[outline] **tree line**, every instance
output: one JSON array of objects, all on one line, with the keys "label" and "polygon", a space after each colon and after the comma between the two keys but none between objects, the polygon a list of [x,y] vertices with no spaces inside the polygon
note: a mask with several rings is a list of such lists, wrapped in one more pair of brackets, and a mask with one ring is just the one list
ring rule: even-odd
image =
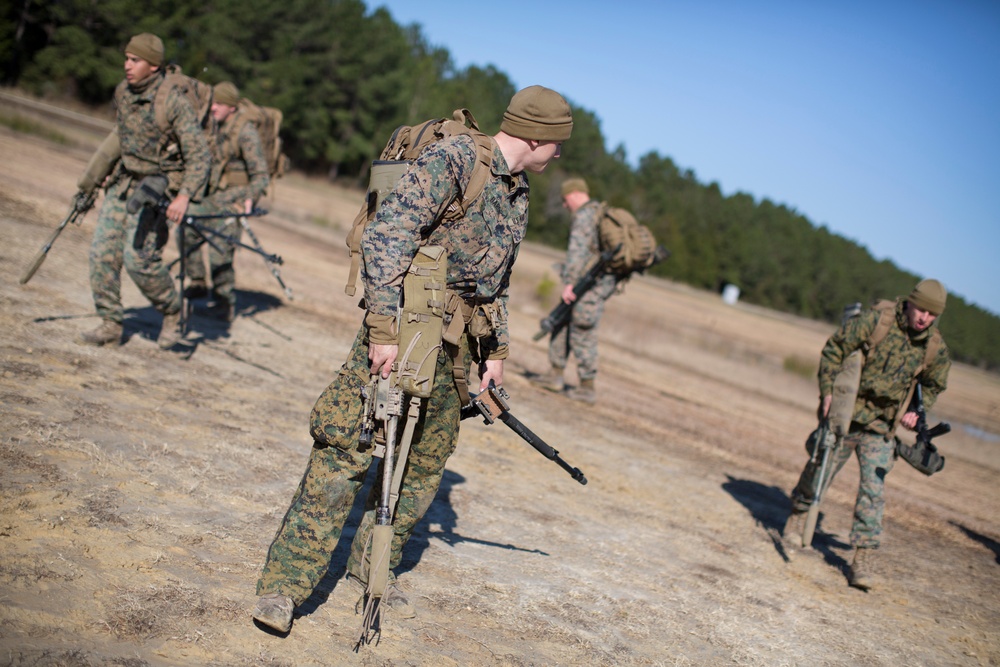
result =
[{"label": "tree line", "polygon": [[[5,5],[0,23],[0,75],[6,85],[17,85],[41,96],[108,107],[114,87],[122,79],[123,45],[137,32],[151,32],[163,38],[167,60],[208,83],[231,80],[254,102],[282,109],[284,147],[296,168],[364,186],[368,167],[394,128],[470,106],[484,132],[494,133],[515,87],[505,73],[493,65],[456,68],[446,48],[429,44],[418,26],[399,26],[385,9],[370,10],[362,0],[144,0],[16,0]],[[622,146],[608,151],[596,113],[574,106],[575,130],[554,170],[533,177],[529,238],[561,248],[566,242],[568,217],[561,207],[558,185],[567,174],[583,176],[591,185],[592,195],[632,210],[673,253],[669,260],[654,267],[650,273],[714,291],[731,282],[740,287],[744,301],[836,324],[846,304],[905,295],[920,278],[870,254],[864,246],[816,225],[792,208],[743,193],[725,196],[716,183],[702,184],[693,173],[654,151],[641,157],[636,168],[629,166]],[[1000,369],[1000,318],[952,294],[940,325],[955,359],[995,371]]]}]

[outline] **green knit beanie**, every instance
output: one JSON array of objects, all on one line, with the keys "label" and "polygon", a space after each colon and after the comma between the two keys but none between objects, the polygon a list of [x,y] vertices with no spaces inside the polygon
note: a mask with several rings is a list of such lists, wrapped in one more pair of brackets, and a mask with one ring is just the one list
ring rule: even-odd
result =
[{"label": "green knit beanie", "polygon": [[570,137],[573,125],[572,114],[569,104],[560,94],[548,88],[536,85],[522,89],[513,96],[504,114],[500,129],[507,134],[518,138],[543,141],[567,141]]},{"label": "green knit beanie", "polygon": [[926,279],[919,282],[914,288],[906,300],[916,307],[929,312],[939,317],[944,311],[947,297],[947,293],[944,287],[938,280],[932,279]]},{"label": "green knit beanie", "polygon": [[586,181],[582,178],[569,178],[562,183],[561,188],[561,193],[563,197],[570,193],[579,191],[589,195],[589,189]]},{"label": "green knit beanie", "polygon": [[164,48],[162,40],[158,37],[150,33],[142,33],[131,38],[125,49],[125,53],[134,55],[148,62],[155,67],[162,65],[164,58]]}]

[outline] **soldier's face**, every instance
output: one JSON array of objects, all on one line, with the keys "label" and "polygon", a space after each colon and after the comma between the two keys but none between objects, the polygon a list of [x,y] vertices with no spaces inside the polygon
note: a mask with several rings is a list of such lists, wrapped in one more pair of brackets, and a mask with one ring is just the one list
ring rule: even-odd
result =
[{"label": "soldier's face", "polygon": [[211,113],[216,121],[221,124],[235,111],[236,107],[216,102],[213,102],[211,109]]},{"label": "soldier's face", "polygon": [[915,306],[911,303],[907,301],[906,308],[906,315],[908,322],[908,326],[915,331],[924,331],[936,320],[937,316],[930,312],[919,308]]},{"label": "soldier's face", "polygon": [[535,173],[541,173],[551,161],[560,157],[561,149],[561,142],[553,141],[536,141],[532,143],[534,147],[525,169],[530,172]]},{"label": "soldier's face", "polygon": [[131,84],[144,80],[157,69],[147,61],[131,53],[126,53],[126,57],[124,65],[125,75],[126,81]]}]

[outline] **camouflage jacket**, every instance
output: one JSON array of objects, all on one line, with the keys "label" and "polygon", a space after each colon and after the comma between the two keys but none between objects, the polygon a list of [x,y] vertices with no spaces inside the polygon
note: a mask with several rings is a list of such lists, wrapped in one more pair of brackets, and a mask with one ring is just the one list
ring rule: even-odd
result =
[{"label": "camouflage jacket", "polygon": [[169,177],[171,190],[197,198],[203,192],[211,167],[211,155],[206,137],[197,119],[197,114],[184,94],[174,89],[167,99],[167,117],[170,127],[165,137],[157,125],[153,107],[157,91],[164,80],[163,73],[156,73],[147,81],[131,87],[123,80],[116,89],[117,129],[121,146],[122,163],[127,171],[134,175],[164,173]]},{"label": "camouflage jacket", "polygon": [[495,340],[483,344],[492,351],[489,358],[505,358],[509,343],[506,310],[511,269],[526,231],[529,191],[526,174],[512,174],[499,148],[494,145],[491,174],[481,195],[470,204],[463,218],[447,222],[441,219],[448,205],[466,189],[477,157],[473,139],[465,134],[434,143],[424,150],[381,205],[374,219],[365,230],[362,239],[362,276],[369,329],[374,342],[390,342],[386,336],[397,313],[403,277],[420,245],[441,245],[448,251],[448,287],[478,303],[496,303],[500,312],[493,334]]},{"label": "camouflage jacket", "polygon": [[222,206],[238,204],[242,207],[242,202],[248,198],[255,202],[265,193],[270,181],[268,165],[263,150],[261,139],[254,124],[248,121],[242,110],[238,108],[220,125],[213,121],[213,165],[209,191],[212,203]]},{"label": "camouflage jacket", "polygon": [[[904,299],[898,299],[895,308],[895,326],[891,326],[886,337],[867,353],[863,368],[852,421],[865,426],[871,432],[890,436],[899,410],[909,394],[911,383],[916,379],[922,386],[924,406],[928,411],[947,386],[947,377],[951,364],[947,348],[942,339],[938,352],[927,368],[919,370],[924,362],[927,343],[933,335],[937,335],[937,320],[927,329],[921,332],[910,331],[903,310]],[[821,397],[832,394],[834,379],[843,362],[853,351],[862,349],[874,331],[879,319],[879,310],[870,309],[844,323],[828,340],[821,354],[819,373],[819,382]]]},{"label": "camouflage jacket", "polygon": [[[561,280],[564,285],[574,285],[598,259],[600,254],[600,241],[598,231],[598,225],[601,208],[600,202],[591,199],[575,211],[572,218],[566,259],[561,272]],[[593,289],[603,298],[609,297],[614,291],[617,281],[616,277],[611,274],[602,275]]]}]

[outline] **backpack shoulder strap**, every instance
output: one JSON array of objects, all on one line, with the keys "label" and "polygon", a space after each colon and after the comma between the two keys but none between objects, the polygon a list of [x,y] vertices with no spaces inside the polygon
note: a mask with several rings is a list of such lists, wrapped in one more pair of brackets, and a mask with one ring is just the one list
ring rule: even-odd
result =
[{"label": "backpack shoulder strap", "polygon": [[154,100],[154,115],[156,124],[161,132],[166,132],[171,128],[167,116],[167,101],[171,92],[182,83],[180,75],[168,69],[163,81],[156,93]]},{"label": "backpack shoulder strap", "polygon": [[869,352],[885,339],[895,319],[895,301],[883,300],[874,305],[874,310],[879,311],[879,317],[875,327],[868,339],[863,345],[862,349],[866,359]]}]

